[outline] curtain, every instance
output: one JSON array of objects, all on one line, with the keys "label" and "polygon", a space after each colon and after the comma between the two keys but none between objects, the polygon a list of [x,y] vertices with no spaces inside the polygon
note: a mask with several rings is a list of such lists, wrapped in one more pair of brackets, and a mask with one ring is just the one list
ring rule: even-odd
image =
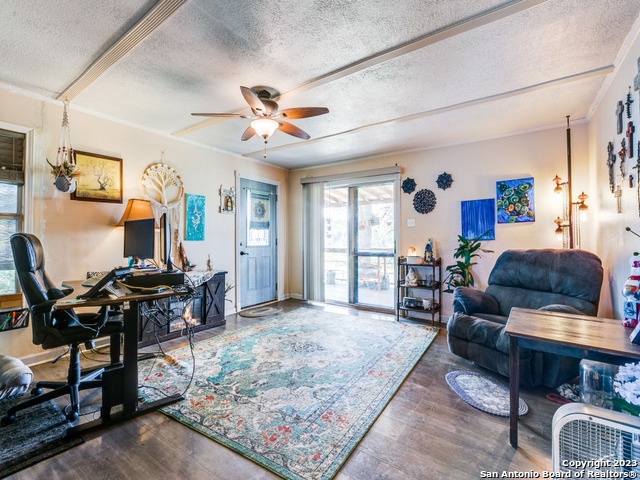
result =
[{"label": "curtain", "polygon": [[319,182],[303,184],[303,280],[304,300],[324,302],[324,297],[324,211],[324,182]]}]

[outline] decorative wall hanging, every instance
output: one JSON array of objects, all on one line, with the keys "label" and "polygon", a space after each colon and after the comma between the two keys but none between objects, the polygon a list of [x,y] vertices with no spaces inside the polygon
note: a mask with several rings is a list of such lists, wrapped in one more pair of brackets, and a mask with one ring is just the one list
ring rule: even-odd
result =
[{"label": "decorative wall hanging", "polygon": [[406,178],[402,183],[402,188],[403,192],[409,194],[414,192],[416,187],[416,183],[414,179],[412,178]]},{"label": "decorative wall hanging", "polygon": [[617,104],[616,110],[617,126],[617,134],[621,134],[623,130],[623,114],[625,110],[623,102],[620,100]]},{"label": "decorative wall hanging", "polygon": [[221,184],[219,188],[220,204],[219,209],[219,213],[235,213],[236,199],[236,194],[235,189],[233,186],[228,189],[223,189]]},{"label": "decorative wall hanging", "polygon": [[75,200],[116,203],[123,203],[122,180],[122,159],[108,156],[95,154],[86,152],[76,151],[75,156],[76,164],[82,175],[77,178],[77,186],[75,191],[71,193],[71,199]]},{"label": "decorative wall hanging", "polygon": [[479,200],[461,201],[462,236],[467,239],[486,240],[495,240],[495,200],[492,198]]},{"label": "decorative wall hanging", "polygon": [[497,203],[497,223],[510,223],[535,222],[534,205],[534,179],[531,177],[519,179],[499,181],[496,183]]},{"label": "decorative wall hanging", "polygon": [[614,147],[613,142],[609,142],[607,146],[607,164],[609,175],[609,184],[610,192],[614,194],[615,188],[615,176],[614,169],[615,163],[617,158],[614,152]]},{"label": "decorative wall hanging", "polygon": [[446,172],[442,172],[437,178],[436,182],[439,188],[443,190],[445,190],[451,187],[453,180],[451,174],[450,174]]},{"label": "decorative wall hanging", "polygon": [[46,160],[51,168],[51,172],[54,178],[54,184],[57,189],[66,193],[72,193],[76,190],[77,178],[81,172],[76,164],[74,152],[71,143],[70,127],[68,115],[68,106],[69,102],[65,100],[64,105],[61,135],[55,165]]},{"label": "decorative wall hanging", "polygon": [[627,158],[631,158],[634,157],[633,140],[635,129],[633,122],[627,122],[627,128],[625,132],[626,137],[627,149]]},{"label": "decorative wall hanging", "polygon": [[182,209],[180,207],[182,204],[184,193],[183,183],[179,174],[175,169],[163,163],[158,163],[150,166],[146,169],[142,177],[142,184],[146,198],[151,201],[155,217],[158,222],[163,213],[167,213],[172,230],[172,250],[174,242],[177,244],[177,236],[178,228],[181,224]]},{"label": "decorative wall hanging", "polygon": [[201,195],[185,194],[185,240],[190,241],[204,241],[205,210],[205,196]]},{"label": "decorative wall hanging", "polygon": [[[634,78],[634,89],[635,91],[639,91],[640,89],[640,56],[637,60],[637,66],[638,72],[636,76]],[[640,102],[639,105],[640,107]]]},{"label": "decorative wall hanging", "polygon": [[413,201],[414,209],[419,213],[424,214],[428,214],[435,208],[436,204],[436,197],[433,191],[426,189],[422,189],[415,194]]},{"label": "decorative wall hanging", "polygon": [[626,106],[626,113],[627,119],[631,119],[631,104],[635,101],[632,99],[631,90],[631,86],[629,86],[629,90],[627,95],[625,104]]}]

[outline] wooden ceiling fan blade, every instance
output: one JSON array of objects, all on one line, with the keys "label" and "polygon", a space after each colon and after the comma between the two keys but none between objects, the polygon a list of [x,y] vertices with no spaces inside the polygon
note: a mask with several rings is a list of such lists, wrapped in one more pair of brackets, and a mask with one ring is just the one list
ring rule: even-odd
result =
[{"label": "wooden ceiling fan blade", "polygon": [[308,134],[299,128],[289,123],[285,122],[279,122],[278,130],[293,136],[306,140],[310,138]]},{"label": "wooden ceiling fan blade", "polygon": [[250,107],[255,114],[266,114],[268,110],[257,95],[250,89],[246,87],[242,86],[240,88],[243,96]]},{"label": "wooden ceiling fan blade", "polygon": [[244,132],[241,138],[242,141],[245,141],[253,137],[256,133],[255,129],[250,125]]},{"label": "wooden ceiling fan blade", "polygon": [[282,116],[289,119],[293,119],[306,118],[325,114],[329,112],[328,108],[324,107],[301,107],[297,108],[290,108],[281,110],[278,116]]}]

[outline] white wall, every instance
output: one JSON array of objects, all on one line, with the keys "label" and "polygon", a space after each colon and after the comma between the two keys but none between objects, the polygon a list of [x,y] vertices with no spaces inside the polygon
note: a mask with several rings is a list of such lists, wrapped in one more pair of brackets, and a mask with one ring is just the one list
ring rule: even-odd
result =
[{"label": "white wall", "polygon": [[[236,174],[273,180],[281,184],[281,193],[278,198],[279,218],[284,219],[287,208],[287,171],[240,157],[222,153],[76,111],[71,103],[69,111],[73,149],[123,158],[123,204],[106,203],[70,200],[70,196],[54,189],[46,159],[55,160],[61,129],[63,104],[30,97],[0,88],[0,127],[16,126],[33,130],[33,163],[27,166],[29,190],[26,208],[29,219],[26,229],[39,237],[45,249],[47,270],[55,282],[81,278],[90,270],[107,270],[127,262],[123,257],[123,229],[115,227],[129,198],[145,198],[141,180],[143,172],[149,165],[160,162],[164,151],[164,162],[178,171],[184,184],[185,192],[206,196],[205,241],[183,242],[187,258],[199,268],[205,268],[208,255],[214,268],[228,271],[227,281],[235,286],[235,215],[218,214],[218,189],[221,184],[228,188],[236,183]],[[0,353],[22,358],[39,353],[41,349],[32,345],[30,328],[0,334]],[[285,222],[279,224],[278,281],[278,297],[285,297],[287,290],[287,235]],[[235,312],[235,303],[226,302],[228,311]],[[235,288],[230,295],[235,299]]]},{"label": "white wall", "polygon": [[[402,193],[400,211],[401,238],[398,253],[403,256],[409,246],[414,246],[422,252],[428,238],[434,238],[436,254],[442,258],[443,267],[453,263],[453,253],[457,246],[457,237],[461,232],[460,201],[496,197],[496,181],[529,177],[534,177],[535,201],[535,222],[516,224],[501,224],[496,226],[496,240],[483,242],[484,247],[495,252],[483,254],[474,270],[477,286],[484,289],[490,271],[499,253],[511,248],[562,248],[554,233],[556,225],[553,221],[562,211],[553,192],[555,185],[552,180],[557,174],[566,179],[567,161],[565,118],[561,118],[557,128],[474,143],[310,170],[293,171],[290,176],[291,198],[301,198],[300,178],[356,171],[399,165],[403,170],[402,179],[413,178],[417,184],[416,191],[427,187],[436,194],[437,202],[435,209],[427,214],[417,213],[413,206],[413,195]],[[574,174],[574,189],[587,190],[587,128],[585,122],[572,125],[572,151]],[[291,232],[290,248],[297,259],[302,257],[301,231],[302,221],[302,201],[294,201],[288,213]],[[292,261],[290,275],[291,295],[302,296],[302,263]],[[453,185],[447,190],[438,189],[436,182],[438,175],[445,171],[453,176]],[[443,304],[443,317],[451,314],[451,296],[445,293]],[[589,250],[592,246],[590,239],[586,238],[582,247]],[[407,219],[415,219],[415,227],[407,228]]]},{"label": "white wall", "polygon": [[[616,65],[616,70],[607,83],[597,107],[589,120],[589,150],[590,172],[593,182],[590,192],[594,201],[597,229],[593,234],[596,241],[595,248],[607,267],[607,277],[605,281],[611,301],[608,309],[614,318],[623,318],[623,285],[630,272],[629,259],[634,253],[640,251],[640,239],[624,230],[628,226],[640,235],[640,224],[638,188],[638,170],[633,168],[638,162],[638,141],[640,137],[640,98],[638,92],[633,90],[634,80],[638,75],[638,59],[640,55],[640,39],[637,35],[633,38],[629,38],[626,50],[622,52],[620,63]],[[624,114],[624,132],[628,121],[632,121],[636,129],[634,141],[634,157],[626,160],[627,176],[633,173],[634,187],[629,189],[627,181],[622,196],[621,214],[617,212],[617,203],[609,188],[607,161],[607,146],[610,141],[614,143],[614,152],[619,152],[624,134],[617,134],[616,106],[618,101],[625,101],[630,85],[634,102],[631,107],[632,118],[628,119]],[[614,167],[616,174],[620,173],[620,161],[619,156]]]}]

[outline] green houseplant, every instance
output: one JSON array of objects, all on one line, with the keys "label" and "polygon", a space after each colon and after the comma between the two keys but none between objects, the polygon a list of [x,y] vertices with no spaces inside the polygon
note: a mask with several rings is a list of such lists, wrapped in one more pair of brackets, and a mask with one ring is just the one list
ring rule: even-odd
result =
[{"label": "green houseplant", "polygon": [[480,240],[485,234],[473,239],[468,239],[461,235],[458,235],[458,246],[453,256],[457,259],[456,263],[448,266],[445,269],[448,274],[445,281],[447,287],[444,291],[448,293],[452,293],[456,286],[474,286],[474,278],[471,269],[476,263],[474,259],[481,256],[479,252],[488,253],[493,253],[493,251],[488,249],[482,248]]}]

